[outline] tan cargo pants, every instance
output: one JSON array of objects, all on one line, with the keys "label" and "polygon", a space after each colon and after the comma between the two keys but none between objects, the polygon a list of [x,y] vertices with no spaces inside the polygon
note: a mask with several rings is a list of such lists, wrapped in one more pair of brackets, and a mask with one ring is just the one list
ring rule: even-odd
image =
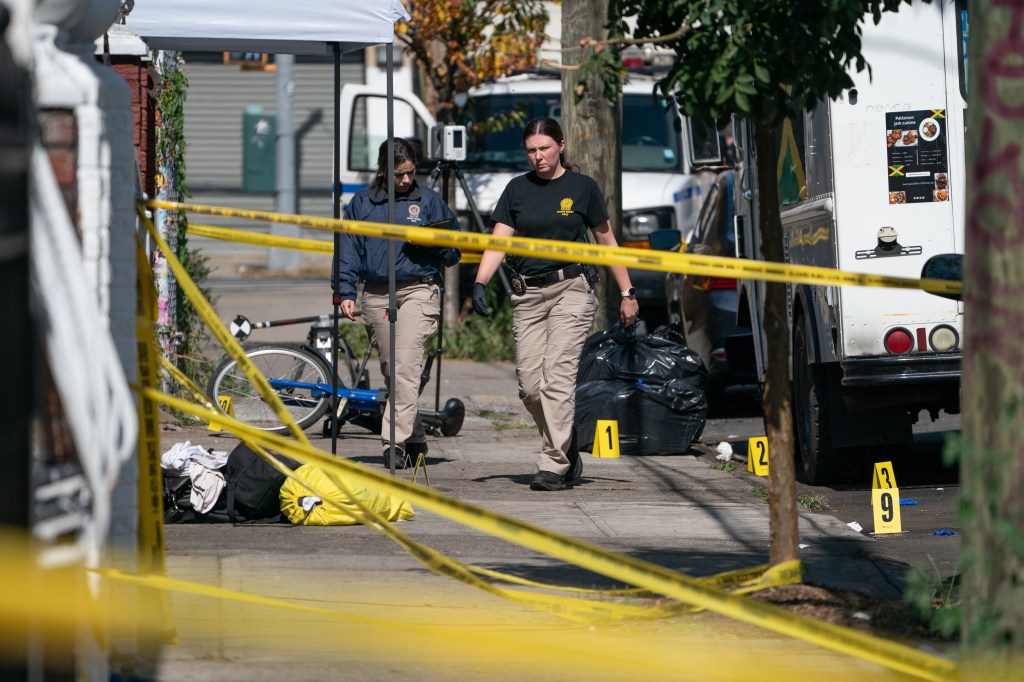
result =
[{"label": "tan cargo pants", "polygon": [[[395,415],[395,444],[402,447],[406,442],[425,443],[425,435],[418,411],[419,387],[424,358],[425,343],[437,330],[440,311],[440,290],[436,284],[416,282],[399,286],[396,291],[397,316],[396,320],[394,354],[390,346],[390,322],[387,318],[388,298],[388,284],[367,282],[364,287],[362,302],[363,321],[378,346],[380,368],[389,391],[390,363],[394,356],[396,385],[394,389]],[[391,412],[390,399],[384,411],[381,439],[384,447],[389,446]]]},{"label": "tan cargo pants", "polygon": [[578,366],[582,348],[596,313],[596,297],[583,275],[541,288],[529,288],[521,295],[513,295],[513,329],[516,346],[516,365],[520,397],[533,418],[543,439],[542,448],[537,464],[539,470],[564,475],[570,466],[566,453],[572,440],[575,406],[575,392]]}]

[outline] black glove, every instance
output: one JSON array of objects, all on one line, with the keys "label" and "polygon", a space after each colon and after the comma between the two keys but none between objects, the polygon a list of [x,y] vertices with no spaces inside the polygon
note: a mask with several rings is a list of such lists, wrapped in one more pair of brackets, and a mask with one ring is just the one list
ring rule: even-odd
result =
[{"label": "black glove", "polygon": [[490,317],[490,313],[487,304],[486,287],[483,283],[476,282],[473,287],[472,301],[474,310],[476,313],[484,317]]}]

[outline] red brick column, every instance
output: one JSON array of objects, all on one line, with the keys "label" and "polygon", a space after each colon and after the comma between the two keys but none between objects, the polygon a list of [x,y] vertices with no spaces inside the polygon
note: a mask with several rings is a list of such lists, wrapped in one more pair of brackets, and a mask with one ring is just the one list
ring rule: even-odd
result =
[{"label": "red brick column", "polygon": [[77,178],[78,156],[77,144],[78,138],[76,119],[73,111],[65,109],[45,109],[38,113],[43,145],[48,154],[69,215],[79,234],[81,236],[78,212]]},{"label": "red brick column", "polygon": [[111,65],[115,70],[128,84],[131,91],[134,126],[133,135],[142,178],[143,189],[150,198],[155,194],[156,157],[155,150],[155,107],[151,93],[155,85],[149,66],[149,62],[134,56],[111,56]]}]

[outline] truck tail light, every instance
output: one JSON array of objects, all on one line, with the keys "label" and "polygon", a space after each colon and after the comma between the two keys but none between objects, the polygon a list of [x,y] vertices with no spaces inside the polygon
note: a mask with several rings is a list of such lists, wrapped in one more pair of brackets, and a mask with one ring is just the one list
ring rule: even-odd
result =
[{"label": "truck tail light", "polygon": [[887,333],[884,339],[884,346],[887,351],[894,354],[905,354],[911,351],[914,346],[914,337],[909,330],[902,328],[894,328]]},{"label": "truck tail light", "polygon": [[932,349],[938,352],[947,352],[957,349],[959,342],[959,334],[954,328],[948,325],[937,325],[931,332],[929,336],[929,343]]}]

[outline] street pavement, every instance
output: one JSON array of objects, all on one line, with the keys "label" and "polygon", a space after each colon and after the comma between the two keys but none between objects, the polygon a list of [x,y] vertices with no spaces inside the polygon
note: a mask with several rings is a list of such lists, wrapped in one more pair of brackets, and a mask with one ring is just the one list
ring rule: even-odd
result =
[{"label": "street pavement", "polygon": [[[458,396],[466,405],[465,423],[456,437],[430,436],[427,469],[430,488],[451,497],[695,577],[767,563],[770,538],[768,505],[753,489],[767,483],[746,473],[718,470],[706,446],[676,455],[600,458],[584,454],[583,479],[562,492],[530,491],[540,439],[519,400],[513,364],[444,359],[439,402]],[[489,593],[434,574],[397,544],[368,526],[312,527],[258,524],[167,525],[165,532],[168,576],[357,613],[492,632],[567,632],[566,638],[617,635],[616,649],[636,633],[628,630],[575,630],[555,617],[510,604]],[[164,680],[387,679],[576,679],[583,665],[537,667],[534,658],[504,650],[509,657],[475,659],[463,650],[444,659],[450,667],[454,655],[463,667],[460,675],[428,665],[430,646],[414,661],[409,637],[386,628],[368,642],[349,630],[335,635],[360,643],[340,664],[330,656],[344,649],[335,638],[324,644],[307,629],[300,644],[288,638],[288,652],[275,651],[299,617],[278,615],[280,627],[261,626],[257,640],[233,632],[226,623],[255,628],[254,616],[195,597],[172,595],[173,616],[180,625],[205,626],[220,617],[220,628],[163,650],[152,678]],[[909,679],[878,666],[836,654],[725,619],[703,620],[689,615],[688,646],[645,658],[644,666],[657,660],[670,668],[644,671],[628,659],[584,672],[593,679],[751,679],[741,671],[758,669],[761,658],[739,664],[735,647],[719,651],[720,639],[742,638],[750,650],[770,657],[780,676],[810,673],[809,679]],[[883,542],[851,529],[844,520],[827,513],[799,512],[799,530],[806,583],[894,600],[902,596],[906,566],[878,549]],[[624,587],[613,580],[456,523],[438,514],[417,508],[415,517],[396,526],[417,541],[465,563],[545,583],[583,587]],[[307,434],[317,448],[383,471],[379,436],[354,424],[345,424],[335,444],[314,426]],[[165,424],[161,448],[185,441],[228,452],[239,442],[228,433]],[[229,296],[217,305],[223,320],[243,311],[253,319],[271,319],[278,313],[226,308],[238,304]],[[727,419],[704,432],[702,440],[710,442],[739,437]],[[434,375],[420,407],[434,409]],[[657,628],[639,639],[651,647],[665,633]],[[296,305],[293,291],[289,315],[312,314]],[[293,327],[288,340],[296,341],[303,335]],[[589,642],[587,652],[609,644]]]},{"label": "street pavement", "polygon": [[[518,400],[513,365],[446,360],[441,398],[460,397],[468,411],[462,430],[454,437],[430,436],[427,469],[431,488],[448,496],[695,577],[766,563],[770,539],[768,505],[754,493],[750,476],[711,468],[709,458],[698,449],[682,455],[596,458],[584,453],[583,479],[565,491],[545,492],[529,490],[540,440]],[[510,607],[492,595],[435,575],[395,543],[369,527],[293,527],[286,524],[169,525],[165,528],[168,576],[252,593],[376,614],[412,612],[405,620],[429,619],[450,611],[475,622],[495,610],[500,623],[529,623],[543,631],[559,626],[556,618]],[[301,666],[229,633],[224,630],[165,649],[156,678],[166,680],[295,679],[452,679],[440,673],[434,678],[407,662],[380,670],[381,656],[368,656],[346,673],[328,673],[320,649],[304,653]],[[806,583],[896,600],[902,594],[904,566],[875,553],[878,541],[850,529],[844,521],[828,514],[800,512],[799,529]],[[396,525],[415,540],[463,562],[540,582],[581,587],[624,587],[616,581],[460,525],[440,515],[418,509],[415,517]],[[346,423],[335,446],[337,455],[383,471],[378,435]],[[227,433],[191,427],[163,431],[162,447],[185,440],[213,449],[230,450],[238,441]],[[206,613],[201,598],[172,597],[176,623],[196,625],[196,609],[203,613],[200,624],[213,615],[231,613],[225,605]],[[707,628],[689,648],[701,650],[712,633],[748,632],[749,627],[727,620],[697,621]],[[486,665],[463,679],[520,679],[530,673],[506,666],[507,678]],[[821,670],[822,677],[846,671],[851,661],[841,656]],[[818,660],[819,647],[803,643],[792,660]],[[758,629],[743,636],[763,644],[766,635],[776,651],[787,645]],[[312,444],[330,453],[332,440],[310,428]],[[689,679],[675,674],[644,673],[643,679]],[[876,677],[881,669],[853,669]],[[635,679],[620,672],[608,679]],[[422,406],[433,409],[432,394]],[[409,470],[396,475],[412,478]]]}]

